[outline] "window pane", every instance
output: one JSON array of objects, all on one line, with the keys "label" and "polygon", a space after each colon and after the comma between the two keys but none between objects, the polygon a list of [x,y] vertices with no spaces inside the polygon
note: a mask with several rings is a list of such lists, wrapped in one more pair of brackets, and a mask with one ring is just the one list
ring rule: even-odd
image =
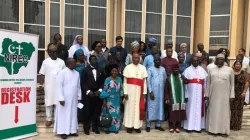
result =
[{"label": "window pane", "polygon": [[229,41],[229,37],[210,37],[210,46],[228,46]]},{"label": "window pane", "polygon": [[126,9],[133,10],[143,11],[142,10],[142,0],[126,0]]},{"label": "window pane", "polygon": [[38,51],[38,58],[37,69],[37,73],[39,73],[43,60],[45,60],[45,51]]},{"label": "window pane", "polygon": [[76,35],[82,35],[83,33],[83,29],[81,30],[82,29],[77,29],[65,28],[65,29],[64,44],[69,48],[72,46],[73,42],[74,39]]},{"label": "window pane", "polygon": [[191,16],[192,6],[192,0],[178,0],[177,5],[178,5],[177,8],[177,15],[182,15]]},{"label": "window pane", "polygon": [[175,50],[177,53],[180,52],[180,44],[182,43],[186,43],[187,45],[187,51],[190,52],[190,38],[176,37],[176,46]]},{"label": "window pane", "polygon": [[131,45],[130,45],[133,41],[137,40],[139,42],[141,39],[141,34],[134,34],[126,33],[125,36],[125,42],[124,46],[125,44],[124,48],[126,48],[128,53],[131,53]]},{"label": "window pane", "polygon": [[60,26],[60,4],[55,3],[51,3],[50,8],[50,25],[55,25]]},{"label": "window pane", "polygon": [[65,0],[65,3],[77,4],[84,5],[84,0]]},{"label": "window pane", "polygon": [[229,38],[230,37],[215,37],[217,38],[213,37],[210,37],[210,41],[209,54],[211,56],[216,56],[217,54],[218,49],[223,48],[228,48]]},{"label": "window pane", "polygon": [[172,30],[173,20],[173,16],[166,15],[166,20],[165,18],[166,22],[165,20],[165,27],[166,25],[165,30],[165,34],[168,35],[172,35]]},{"label": "window pane", "polygon": [[84,7],[82,6],[69,5],[65,5],[65,26],[72,27],[78,27],[83,28],[84,18]]},{"label": "window pane", "polygon": [[146,3],[147,1],[146,5],[147,5],[146,11],[148,12],[152,12],[161,13],[162,11],[162,0],[147,0]]},{"label": "window pane", "polygon": [[53,39],[55,34],[60,32],[60,28],[58,27],[50,27],[50,42],[53,42]]},{"label": "window pane", "polygon": [[8,30],[19,31],[19,25],[17,24],[4,23],[0,23],[0,29],[4,29]]},{"label": "window pane", "polygon": [[211,0],[211,15],[217,15],[226,14],[230,14],[231,2],[231,0]]},{"label": "window pane", "polygon": [[106,7],[106,0],[89,0],[89,5],[95,6]]},{"label": "window pane", "polygon": [[173,0],[166,0],[166,14],[173,14]]},{"label": "window pane", "polygon": [[34,34],[39,35],[39,43],[38,47],[41,48],[45,48],[45,27],[43,26],[27,25],[24,25],[24,32]]},{"label": "window pane", "polygon": [[227,31],[229,30],[230,20],[230,16],[226,16],[224,17],[211,17],[210,31]]},{"label": "window pane", "polygon": [[141,18],[142,14],[141,12],[136,12],[126,11],[125,20],[125,31],[134,32],[139,32],[139,33],[141,32],[141,28],[142,24],[141,25],[142,20],[141,22],[142,16]]},{"label": "window pane", "polygon": [[156,14],[152,14],[148,13],[145,15],[147,16],[146,19],[146,33],[159,34],[161,34],[161,15]]},{"label": "window pane", "polygon": [[172,40],[172,36],[165,36],[164,47],[164,49],[166,49],[166,45],[167,47],[168,40]]},{"label": "window pane", "polygon": [[161,46],[161,36],[159,35],[160,36],[156,35],[147,35],[146,33],[146,39],[145,39],[147,43],[149,38],[154,37],[157,41],[156,40],[157,43],[156,44],[159,50]]},{"label": "window pane", "polygon": [[106,31],[99,31],[93,30],[89,30],[88,33],[88,47],[90,51],[91,49],[91,47],[95,40],[96,41],[100,41],[102,39],[106,39]]},{"label": "window pane", "polygon": [[175,35],[180,36],[186,36],[190,37],[191,31],[191,18],[187,17],[177,17],[177,34]]},{"label": "window pane", "polygon": [[19,22],[19,0],[0,0],[0,21],[6,21],[15,22]]},{"label": "window pane", "polygon": [[89,20],[88,18],[89,22],[89,28],[99,29],[103,29],[106,30],[106,9],[100,8],[93,8],[89,7],[89,18],[88,16]]},{"label": "window pane", "polygon": [[24,2],[25,6],[24,4],[24,21],[25,23],[40,24],[45,24],[45,2],[34,1],[26,0]]}]

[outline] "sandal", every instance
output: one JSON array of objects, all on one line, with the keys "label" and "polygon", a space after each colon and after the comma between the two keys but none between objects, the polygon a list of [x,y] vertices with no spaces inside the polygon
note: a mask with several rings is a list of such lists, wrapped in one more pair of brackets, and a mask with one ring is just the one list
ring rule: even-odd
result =
[{"label": "sandal", "polygon": [[175,130],[176,133],[180,133],[180,131],[178,128],[176,129]]},{"label": "sandal", "polygon": [[174,133],[174,129],[170,129],[169,131],[170,133]]}]

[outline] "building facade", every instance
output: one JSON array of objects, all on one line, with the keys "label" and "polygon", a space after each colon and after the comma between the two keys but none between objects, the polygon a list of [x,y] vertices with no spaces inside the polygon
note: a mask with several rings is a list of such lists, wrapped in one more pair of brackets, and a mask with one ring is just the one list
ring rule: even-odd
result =
[{"label": "building facade", "polygon": [[188,43],[188,49],[191,53],[195,51],[198,43],[203,43],[206,51],[209,51],[211,56],[215,55],[217,50],[222,47],[230,49],[230,58],[232,59],[237,55],[238,49],[243,48],[247,49],[247,55],[249,54],[250,40],[250,4],[249,0],[0,0],[0,28],[5,29],[36,34],[40,35],[39,39],[38,68],[40,68],[42,62],[47,56],[46,52],[47,44],[53,41],[53,34],[60,33],[63,38],[63,43],[69,47],[72,45],[74,37],[79,34],[84,36],[84,44],[90,48],[91,44],[95,41],[103,38],[107,40],[107,46],[111,47],[115,45],[115,37],[119,35],[124,36],[124,47],[130,51],[130,43],[135,40],[147,41],[147,38],[154,37],[157,39],[157,46],[163,50],[168,38],[172,40],[176,51],[178,52],[180,43]]}]

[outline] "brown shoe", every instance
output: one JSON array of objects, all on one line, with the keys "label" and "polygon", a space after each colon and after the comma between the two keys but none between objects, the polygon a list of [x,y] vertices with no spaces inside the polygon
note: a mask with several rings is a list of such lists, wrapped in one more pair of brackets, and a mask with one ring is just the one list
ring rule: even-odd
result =
[{"label": "brown shoe", "polygon": [[52,125],[52,121],[46,121],[45,125],[46,127],[50,127]]}]

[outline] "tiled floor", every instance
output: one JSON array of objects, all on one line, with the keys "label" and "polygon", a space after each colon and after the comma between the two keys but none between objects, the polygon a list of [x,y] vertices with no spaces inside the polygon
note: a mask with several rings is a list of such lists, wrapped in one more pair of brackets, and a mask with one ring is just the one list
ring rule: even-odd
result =
[{"label": "tiled floor", "polygon": [[[110,134],[108,135],[104,133],[99,134],[99,135],[92,133],[88,136],[84,135],[83,133],[79,133],[79,137],[75,138],[76,137],[70,137],[67,139],[72,140],[226,140],[250,140],[250,129],[245,129],[238,131],[231,131],[230,137],[226,138],[219,136],[213,136],[209,135],[205,132],[199,133],[190,133],[182,132],[179,134],[174,133],[172,134],[167,131],[163,132],[157,131],[152,129],[150,133],[147,133],[144,129],[141,134],[137,134],[135,133],[131,134],[127,134],[125,130],[123,130],[118,134]],[[44,133],[37,136],[25,139],[28,140],[58,140],[61,138],[57,136],[56,136],[52,133]]]}]

